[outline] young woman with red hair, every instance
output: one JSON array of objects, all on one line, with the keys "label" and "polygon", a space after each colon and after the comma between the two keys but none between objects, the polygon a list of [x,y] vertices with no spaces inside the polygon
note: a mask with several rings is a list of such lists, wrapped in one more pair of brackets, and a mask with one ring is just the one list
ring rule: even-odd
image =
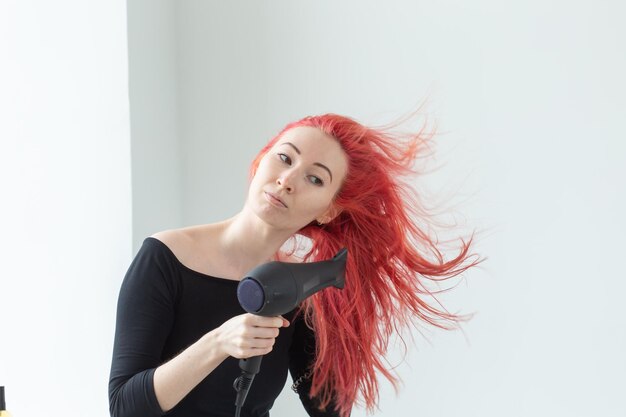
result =
[{"label": "young woman with red hair", "polygon": [[[460,249],[454,258],[445,260],[429,231],[416,225],[416,215],[425,220],[426,212],[419,206],[415,194],[402,178],[411,175],[413,163],[428,139],[423,132],[402,139],[384,130],[371,129],[345,116],[329,114],[304,118],[287,126],[262,149],[251,166],[248,195],[242,210],[232,218],[216,223],[160,232],[146,239],[125,276],[120,293],[109,390],[111,416],[159,416],[168,411],[168,416],[233,416],[235,395],[232,383],[239,374],[238,359],[266,355],[242,411],[242,416],[266,416],[284,385],[288,369],[294,380],[294,386],[309,416],[349,416],[352,406],[363,402],[370,412],[378,404],[378,371],[396,386],[397,380],[383,363],[391,334],[417,319],[441,328],[451,328],[463,318],[426,302],[434,294],[426,288],[425,280],[440,280],[455,276],[480,261],[469,252],[472,240],[460,241]],[[255,266],[273,260],[308,262],[330,259],[343,247],[349,249],[344,289],[327,288],[311,297],[293,311],[281,317],[262,317],[245,313],[237,302],[236,289],[239,280]],[[307,249],[298,258],[296,246],[285,252],[286,242],[295,238],[309,243]]]}]

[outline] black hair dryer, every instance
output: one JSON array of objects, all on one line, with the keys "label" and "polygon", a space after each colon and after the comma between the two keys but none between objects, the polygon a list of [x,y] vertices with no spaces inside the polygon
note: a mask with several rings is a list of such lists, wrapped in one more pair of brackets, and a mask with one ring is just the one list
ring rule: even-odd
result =
[{"label": "black hair dryer", "polygon": [[[344,247],[331,260],[308,263],[269,262],[252,269],[240,282],[237,289],[238,300],[243,309],[249,313],[262,316],[276,316],[287,313],[295,308],[306,298],[327,287],[332,286],[343,290],[345,279],[345,270],[348,250]],[[237,409],[237,417],[244,402],[255,375],[259,372],[262,356],[256,356],[246,359],[241,359],[239,363],[242,373],[235,381],[233,385],[237,393],[236,405]]]}]

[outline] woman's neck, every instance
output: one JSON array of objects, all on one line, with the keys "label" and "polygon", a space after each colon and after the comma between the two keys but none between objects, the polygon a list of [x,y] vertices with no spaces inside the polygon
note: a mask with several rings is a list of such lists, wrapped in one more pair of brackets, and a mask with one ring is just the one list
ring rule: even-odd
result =
[{"label": "woman's neck", "polygon": [[294,234],[289,231],[278,230],[263,222],[257,217],[243,211],[231,218],[219,223],[219,247],[227,261],[236,270],[241,271],[241,275],[263,263],[274,260],[282,245]]}]

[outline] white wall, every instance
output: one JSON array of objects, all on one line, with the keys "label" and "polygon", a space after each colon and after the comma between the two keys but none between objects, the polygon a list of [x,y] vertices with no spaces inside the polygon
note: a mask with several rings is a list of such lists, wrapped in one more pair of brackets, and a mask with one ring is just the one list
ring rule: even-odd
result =
[{"label": "white wall", "polygon": [[[620,2],[561,1],[497,2],[488,0],[424,2],[407,1],[213,2],[185,0],[177,3],[175,18],[177,43],[176,71],[181,149],[181,218],[184,225],[220,220],[235,213],[244,201],[247,167],[258,148],[287,122],[313,113],[334,112],[350,115],[366,123],[383,123],[412,109],[427,96],[430,100],[426,110],[439,127],[437,164],[442,168],[415,184],[438,199],[450,198],[458,219],[485,231],[476,249],[489,258],[482,268],[468,273],[465,282],[443,299],[452,310],[479,312],[463,333],[429,332],[430,345],[418,336],[405,364],[397,368],[406,383],[398,398],[384,381],[379,416],[411,415],[428,416],[623,416],[626,406],[620,399],[626,367],[626,308],[620,299],[625,287],[619,262],[625,230],[626,127],[623,122],[626,111],[626,55],[622,52],[626,31],[620,21],[626,9]],[[286,389],[273,410],[272,416],[305,415],[292,392]],[[354,417],[366,414],[361,410],[354,410]]]},{"label": "white wall", "polygon": [[127,62],[126,13],[124,2],[45,1],[3,1],[0,5],[0,204],[0,353],[0,385],[6,386],[8,408],[15,416],[34,417],[55,414],[79,417],[108,415],[107,389],[114,328],[115,305],[120,282],[132,256],[129,117]]},{"label": "white wall", "polygon": [[269,116],[274,110],[270,97],[272,96],[267,73],[273,67],[268,64],[266,24],[267,3],[243,1],[222,2],[184,1],[177,6],[180,122],[183,164],[183,223],[192,224],[221,220],[232,215],[241,208],[246,194],[248,166],[254,155],[274,132]]},{"label": "white wall", "polygon": [[160,230],[182,226],[182,176],[183,168],[181,156],[181,142],[179,132],[178,72],[178,40],[176,32],[176,3],[168,0],[135,0],[127,2],[128,22],[129,80],[131,114],[133,207],[133,253],[137,252],[144,238]]}]

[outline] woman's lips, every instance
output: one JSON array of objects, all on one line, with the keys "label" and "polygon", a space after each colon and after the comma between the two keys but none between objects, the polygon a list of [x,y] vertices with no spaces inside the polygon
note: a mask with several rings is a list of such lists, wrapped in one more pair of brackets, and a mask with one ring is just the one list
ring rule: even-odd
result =
[{"label": "woman's lips", "polygon": [[276,206],[282,207],[283,208],[287,208],[286,204],[279,198],[275,195],[271,193],[267,192],[265,192],[266,199],[271,203]]}]

